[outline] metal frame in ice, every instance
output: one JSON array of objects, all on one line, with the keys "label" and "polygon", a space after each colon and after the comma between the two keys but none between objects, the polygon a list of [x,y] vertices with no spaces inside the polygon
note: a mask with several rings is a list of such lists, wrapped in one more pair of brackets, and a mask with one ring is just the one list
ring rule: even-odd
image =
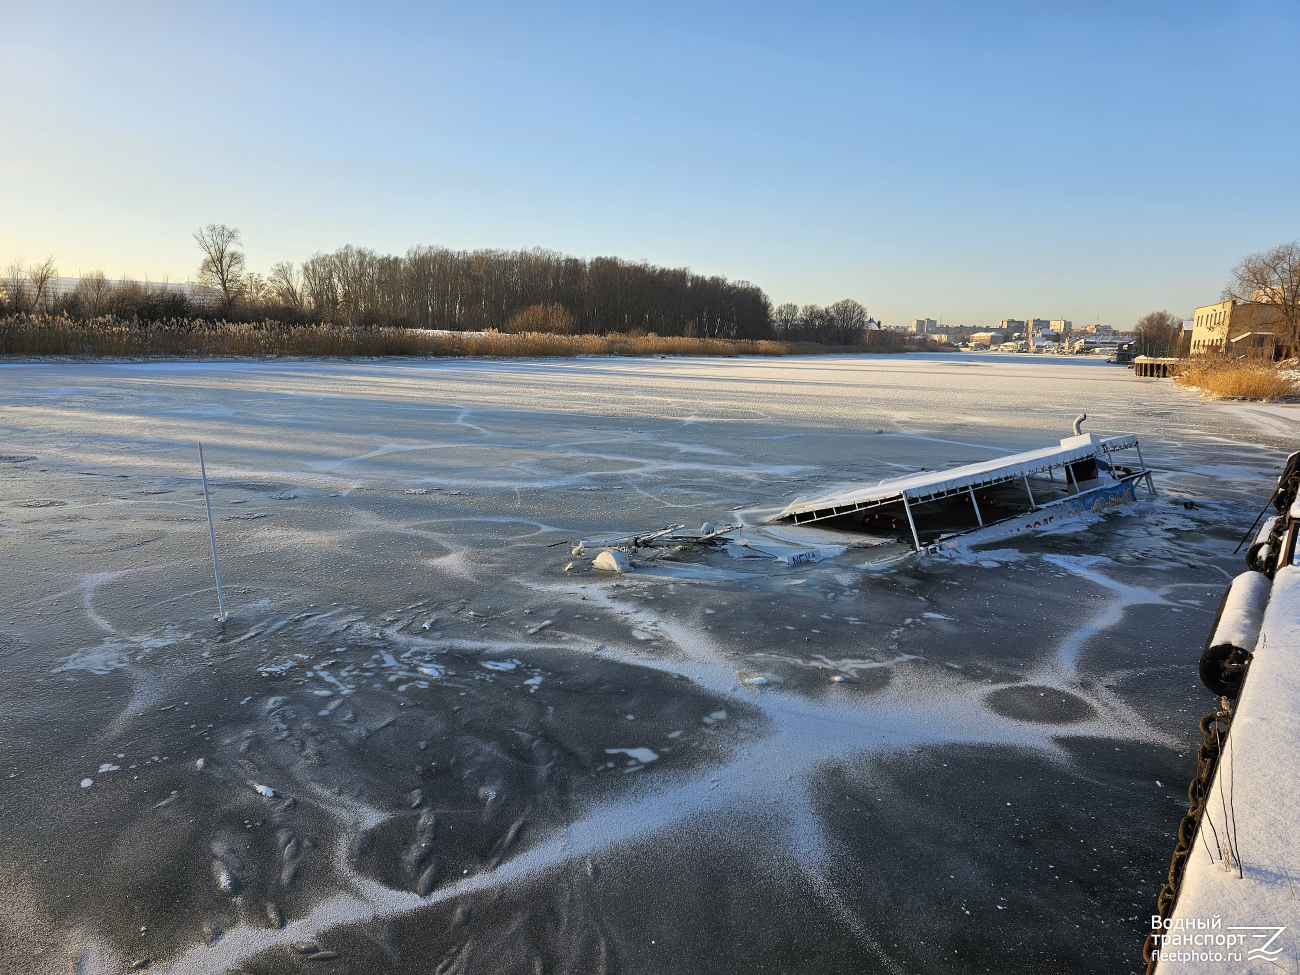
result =
[{"label": "metal frame in ice", "polygon": [[802,524],[841,516],[902,501],[910,524],[912,504],[941,500],[961,494],[973,494],[974,490],[1023,479],[1032,507],[1034,503],[1028,475],[1047,473],[1058,466],[1066,468],[1068,481],[1073,483],[1072,465],[1080,461],[1096,458],[1098,454],[1139,447],[1136,435],[1101,438],[1092,433],[1063,439],[1058,447],[1044,448],[968,465],[946,471],[925,472],[882,482],[870,487],[850,488],[813,499],[796,499],[772,520],[787,520]]}]

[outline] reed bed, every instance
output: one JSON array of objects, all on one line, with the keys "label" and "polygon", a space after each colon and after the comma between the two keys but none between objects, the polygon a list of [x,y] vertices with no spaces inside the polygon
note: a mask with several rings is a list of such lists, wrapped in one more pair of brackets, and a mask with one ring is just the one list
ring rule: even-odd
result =
[{"label": "reed bed", "polygon": [[1186,360],[1175,380],[1178,384],[1198,388],[1217,397],[1234,399],[1265,400],[1288,399],[1300,395],[1300,387],[1293,371],[1269,360],[1207,355],[1200,355]]},{"label": "reed bed", "polygon": [[182,357],[187,358],[252,357],[352,358],[357,357],[482,357],[517,358],[616,355],[639,356],[668,355],[712,356],[817,354],[905,351],[901,343],[878,341],[867,345],[839,346],[759,340],[739,340],[611,333],[567,335],[532,332],[448,332],[401,328],[287,324],[271,321],[248,323],[186,319],[140,322],[108,317],[85,320],[40,316],[17,315],[0,318],[0,356],[102,358]]}]

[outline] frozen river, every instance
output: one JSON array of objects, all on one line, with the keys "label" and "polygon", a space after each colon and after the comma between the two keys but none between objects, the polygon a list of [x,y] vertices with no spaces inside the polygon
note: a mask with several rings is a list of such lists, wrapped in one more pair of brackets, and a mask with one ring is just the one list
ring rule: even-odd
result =
[{"label": "frozen river", "polygon": [[[0,760],[0,971],[17,973],[218,972],[1068,972],[1134,972],[1186,801],[1200,715],[1215,702],[1197,681],[1195,662],[1226,582],[1243,564],[1230,553],[1267,495],[1299,428],[1293,408],[1225,406],[1097,362],[1020,356],[301,363],[8,364],[0,367]],[[992,550],[866,569],[862,550],[798,567],[713,553],[604,576],[569,553],[573,540],[680,523],[720,522],[818,490],[1055,444],[1081,411],[1098,434],[1138,433],[1160,493],[1073,533],[1039,536]],[[205,446],[229,621],[219,626],[195,441]]]}]

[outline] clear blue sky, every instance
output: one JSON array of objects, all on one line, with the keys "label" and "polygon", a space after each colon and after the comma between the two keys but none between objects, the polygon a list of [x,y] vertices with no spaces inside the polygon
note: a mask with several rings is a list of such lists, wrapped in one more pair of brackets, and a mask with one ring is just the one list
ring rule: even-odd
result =
[{"label": "clear blue sky", "polygon": [[1215,298],[1239,256],[1300,236],[1300,127],[1295,124],[1300,7],[1293,3],[1022,3],[682,4],[428,3],[305,4],[40,3],[8,0],[0,10],[0,262],[54,254],[63,275],[81,270],[185,280],[198,266],[190,231],[206,222],[240,227],[253,269],[349,243],[397,253],[418,242],[461,248],[542,246],[585,256],[611,254],[755,281],[778,303],[857,299],[890,324],[923,316],[976,325],[1029,315],[1126,324],[1153,308],[1185,314]]}]

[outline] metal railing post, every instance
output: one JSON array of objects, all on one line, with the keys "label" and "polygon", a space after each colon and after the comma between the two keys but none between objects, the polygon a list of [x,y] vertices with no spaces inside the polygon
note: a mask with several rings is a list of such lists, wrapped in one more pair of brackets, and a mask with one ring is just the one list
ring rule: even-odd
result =
[{"label": "metal railing post", "polygon": [[907,519],[914,539],[914,543],[916,547],[916,552],[920,553],[922,549],[917,531],[908,503],[906,494],[904,491],[902,498]]},{"label": "metal railing post", "polygon": [[1156,494],[1150,472],[1146,467],[1140,448],[1140,444],[1136,443],[1134,445],[1138,454],[1140,464],[1146,473],[1145,477],[1151,496],[1155,498]]},{"label": "metal railing post", "polygon": [[1077,479],[1073,474],[1072,465],[1066,463],[1065,467],[1071,483],[1073,484],[1074,490],[1076,495],[1081,493],[1078,484]]},{"label": "metal railing post", "polygon": [[210,533],[211,547],[219,606],[220,621],[224,623],[226,618],[215,541],[215,534],[203,453],[203,446],[199,442],[198,447],[207,516]]}]

